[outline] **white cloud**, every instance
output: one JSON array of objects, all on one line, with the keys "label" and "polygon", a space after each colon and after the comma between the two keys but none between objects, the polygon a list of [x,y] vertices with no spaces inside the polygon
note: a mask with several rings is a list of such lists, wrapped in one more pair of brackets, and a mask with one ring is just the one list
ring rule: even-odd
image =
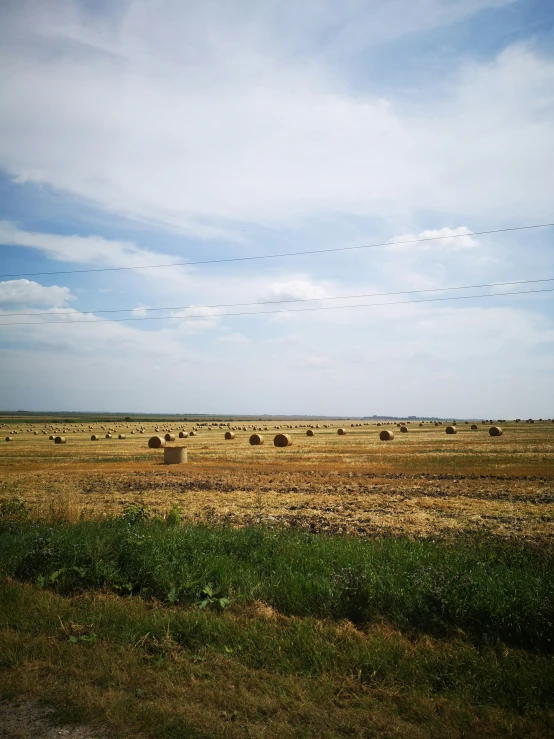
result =
[{"label": "white cloud", "polygon": [[[64,317],[54,326],[3,327],[1,335],[17,348],[3,351],[3,382],[0,388],[0,407],[72,408],[168,411],[364,414],[381,413],[405,414],[414,413],[465,416],[551,416],[554,411],[551,388],[554,363],[543,351],[554,343],[554,323],[533,310],[513,307],[433,307],[424,304],[380,308],[374,311],[341,311],[352,314],[340,331],[315,317],[320,314],[306,314],[297,322],[294,340],[264,341],[262,352],[258,341],[241,341],[239,327],[259,328],[265,318],[229,319],[225,326],[236,328],[234,339],[227,342],[209,332],[203,339],[203,352],[193,349],[192,337],[184,327],[164,321],[164,328],[152,332],[145,324],[104,323],[91,318],[86,325],[70,325],[83,316]],[[293,381],[282,383],[283,370],[289,367]],[[64,366],[64,382],[60,383],[56,367]],[[327,340],[332,329],[333,341]]]},{"label": "white cloud", "polygon": [[[322,52],[306,59],[300,52],[284,58],[277,33],[276,6],[264,7],[251,23],[216,6],[204,14],[171,1],[162,14],[156,4],[130,2],[117,21],[95,22],[65,2],[53,17],[48,11],[26,15],[15,44],[6,33],[0,68],[7,70],[2,81],[4,115],[0,123],[0,164],[15,178],[31,178],[86,199],[106,210],[183,229],[201,236],[240,236],[242,222],[271,224],[309,217],[351,214],[409,221],[417,211],[461,212],[497,219],[542,217],[550,211],[554,164],[553,138],[554,62],[521,46],[506,49],[493,62],[467,63],[444,89],[434,90],[432,106],[422,96],[413,103],[352,88],[351,81],[332,75]],[[417,3],[358,3],[340,12],[336,3],[327,3],[322,12],[311,2],[298,24],[306,28],[314,17],[325,27],[337,22],[347,37],[357,28],[375,39],[391,14],[404,33],[424,23],[434,26],[464,14],[450,2],[423,0]],[[477,2],[462,4],[470,10],[503,3]]]},{"label": "white cloud", "polygon": [[[132,316],[137,318],[141,317],[145,317],[149,315],[148,306],[144,307],[137,307],[133,309],[132,310]],[[151,313],[151,315],[155,315],[155,313]]]},{"label": "white cloud", "polygon": [[219,341],[231,344],[237,344],[241,345],[246,344],[250,342],[249,338],[243,334],[239,332],[234,332],[220,337]]},{"label": "white cloud", "polygon": [[[95,235],[84,236],[34,232],[19,229],[15,224],[5,220],[0,222],[0,244],[39,250],[53,260],[99,268],[143,267],[151,265],[168,264],[185,261],[181,258],[141,248],[132,242],[108,239]],[[142,268],[135,273],[151,279],[189,284],[191,267],[164,267],[150,270]]]},{"label": "white cloud", "polygon": [[287,280],[270,283],[259,290],[259,302],[280,301],[290,301],[312,299],[323,299],[329,296],[328,283],[322,284],[315,283],[308,278],[293,278]]},{"label": "white cloud", "polygon": [[45,306],[52,307],[61,307],[66,305],[68,301],[76,299],[71,293],[70,289],[66,287],[54,286],[47,287],[26,279],[20,279],[0,282],[0,306],[3,310],[27,307]]},{"label": "white cloud", "polygon": [[[210,329],[215,327],[219,324],[221,316],[226,312],[223,309],[197,306],[193,306],[184,310],[170,311],[169,315],[181,324],[181,329],[190,332],[196,332],[200,330]],[[178,320],[180,319],[188,319],[186,320]]]},{"label": "white cloud", "polygon": [[41,251],[46,254],[52,259],[65,262],[92,265],[100,267],[144,266],[166,260],[170,262],[176,258],[145,250],[130,242],[111,240],[94,235],[90,236],[66,235],[47,233],[35,233],[21,230],[11,222],[5,221],[0,221],[0,243],[7,245],[33,248]]},{"label": "white cloud", "polygon": [[[510,415],[551,414],[553,324],[542,298],[499,299],[485,305],[437,303],[298,313],[276,304],[277,315],[233,318],[204,304],[329,298],[333,296],[497,281],[494,273],[534,274],[545,265],[544,253],[534,263],[514,239],[475,239],[465,223],[480,231],[490,224],[520,225],[550,213],[554,178],[554,61],[522,45],[505,50],[492,60],[472,62],[469,48],[445,85],[415,86],[409,92],[380,85],[368,62],[360,79],[360,51],[415,32],[446,25],[481,8],[502,5],[504,0],[345,0],[311,0],[295,5],[263,0],[249,7],[234,3],[127,2],[91,12],[72,0],[46,3],[27,0],[0,11],[0,79],[3,113],[0,119],[0,165],[22,189],[43,183],[102,210],[201,237],[246,239],[244,232],[259,236],[249,249],[269,253],[386,241],[392,233],[448,239],[296,262],[313,273],[270,272],[270,262],[251,263],[234,272],[226,265],[136,272],[153,283],[109,279],[100,291],[114,291],[101,307],[136,307],[133,318],[158,317],[145,306],[197,306],[171,311],[168,320],[121,323],[67,308],[68,288],[37,287],[27,306],[51,308],[36,326],[2,327],[4,369],[0,406],[204,411],[209,412],[432,413]],[[167,247],[96,235],[35,233],[11,222],[1,222],[0,243],[36,251],[58,262],[95,267],[117,267],[180,261]],[[188,242],[195,262],[207,245]],[[282,383],[283,368],[290,368],[291,382]],[[64,367],[64,383],[59,382],[60,361]],[[446,228],[422,231],[427,224]],[[294,319],[294,336],[286,327]]]},{"label": "white cloud", "polygon": [[294,360],[294,366],[303,367],[314,369],[323,369],[327,368],[331,365],[332,361],[328,356],[318,355],[309,355],[301,357]]},{"label": "white cloud", "polygon": [[[480,245],[478,240],[474,237],[470,235],[471,231],[465,226],[461,226],[456,228],[451,228],[447,227],[439,229],[434,229],[425,230],[417,234],[406,234],[393,238],[392,242],[388,248],[394,251],[441,251],[445,253],[478,248]],[[413,243],[418,239],[420,243]]]}]

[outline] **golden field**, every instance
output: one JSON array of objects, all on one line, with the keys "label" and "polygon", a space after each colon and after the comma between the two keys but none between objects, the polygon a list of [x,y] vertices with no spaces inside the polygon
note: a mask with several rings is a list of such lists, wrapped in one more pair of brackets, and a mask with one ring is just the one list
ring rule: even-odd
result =
[{"label": "golden field", "polygon": [[[184,517],[196,521],[225,522],[238,526],[258,522],[297,527],[316,532],[347,533],[359,536],[399,535],[440,537],[481,532],[502,537],[521,537],[545,546],[554,542],[554,422],[504,422],[502,437],[490,438],[487,425],[477,421],[478,431],[471,430],[470,424],[458,423],[456,435],[447,436],[445,425],[410,423],[408,433],[401,433],[395,423],[375,422],[352,426],[350,421],[313,421],[315,436],[306,437],[307,421],[253,423],[252,419],[236,421],[231,425],[249,428],[236,431],[235,440],[224,440],[225,427],[197,425],[198,435],[170,443],[188,448],[188,464],[165,466],[162,450],[148,449],[147,441],[157,427],[161,436],[170,427],[173,433],[193,428],[193,424],[172,421],[92,422],[85,417],[77,423],[55,424],[48,418],[34,417],[23,420],[4,418],[0,450],[0,499],[21,498],[35,515],[70,519],[117,515],[127,503],[143,503],[155,514],[164,516],[174,505],[180,508]],[[292,435],[292,447],[275,449],[272,438],[280,431]],[[253,447],[247,442],[254,426],[264,435],[264,446]],[[67,443],[58,446],[48,439],[52,427],[64,431]],[[393,429],[396,437],[387,443],[379,440],[381,428]],[[346,436],[336,435],[339,427],[347,428]],[[104,438],[108,428],[114,429],[111,439]],[[101,438],[91,442],[93,432]],[[12,442],[3,440],[10,433]]]}]

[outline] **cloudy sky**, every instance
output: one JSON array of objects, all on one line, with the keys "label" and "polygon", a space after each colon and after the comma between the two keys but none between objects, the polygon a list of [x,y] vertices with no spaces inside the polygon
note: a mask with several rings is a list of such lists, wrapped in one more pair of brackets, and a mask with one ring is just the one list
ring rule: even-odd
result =
[{"label": "cloudy sky", "polygon": [[[472,233],[554,222],[554,4],[549,0],[256,0],[190,2],[183,0],[2,0],[0,10],[0,409],[358,415],[387,414],[468,417],[554,416],[554,292],[503,293],[554,288],[554,227],[478,235]],[[430,293],[436,289],[549,279],[553,281]],[[268,259],[246,257],[335,249],[342,251]],[[129,270],[120,268],[176,263],[182,266]]]}]

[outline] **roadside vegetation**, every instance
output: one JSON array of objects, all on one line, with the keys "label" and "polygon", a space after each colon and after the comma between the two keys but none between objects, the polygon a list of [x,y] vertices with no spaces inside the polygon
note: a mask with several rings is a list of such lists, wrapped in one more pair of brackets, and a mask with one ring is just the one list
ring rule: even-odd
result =
[{"label": "roadside vegetation", "polygon": [[117,735],[194,737],[221,736],[408,736],[547,736],[553,732],[554,660],[554,589],[552,552],[522,543],[460,538],[451,542],[388,537],[372,539],[319,535],[269,526],[237,527],[187,523],[175,507],[163,516],[152,516],[144,506],[129,504],[116,519],[68,521],[33,521],[21,500],[3,501],[0,540],[1,687],[4,698],[22,692],[65,706],[71,719],[90,721],[98,717]]}]

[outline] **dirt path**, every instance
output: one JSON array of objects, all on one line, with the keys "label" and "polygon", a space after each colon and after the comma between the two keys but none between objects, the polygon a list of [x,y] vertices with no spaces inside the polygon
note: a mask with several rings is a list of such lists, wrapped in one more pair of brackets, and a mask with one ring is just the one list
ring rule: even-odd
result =
[{"label": "dirt path", "polygon": [[0,701],[0,739],[7,739],[58,739],[63,736],[67,739],[107,739],[107,735],[89,727],[80,726],[54,725],[50,719],[53,710],[32,701]]}]

